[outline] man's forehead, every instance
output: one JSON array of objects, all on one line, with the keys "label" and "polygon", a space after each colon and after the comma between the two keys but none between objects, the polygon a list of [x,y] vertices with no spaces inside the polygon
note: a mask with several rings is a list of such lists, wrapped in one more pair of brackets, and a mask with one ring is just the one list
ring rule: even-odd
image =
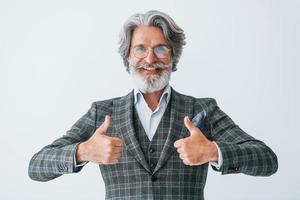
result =
[{"label": "man's forehead", "polygon": [[158,44],[162,44],[167,45],[167,41],[161,29],[157,27],[151,26],[141,26],[136,28],[135,28],[132,34],[131,44],[135,46],[138,45],[144,45],[157,46]]}]

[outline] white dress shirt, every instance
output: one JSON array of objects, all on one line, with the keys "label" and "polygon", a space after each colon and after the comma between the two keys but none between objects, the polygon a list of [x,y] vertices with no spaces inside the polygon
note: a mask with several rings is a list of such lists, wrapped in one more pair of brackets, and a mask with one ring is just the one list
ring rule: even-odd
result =
[{"label": "white dress shirt", "polygon": [[165,111],[170,100],[171,88],[168,84],[165,88],[158,104],[157,108],[153,111],[150,109],[141,92],[136,88],[134,88],[134,105],[137,111],[139,118],[144,129],[150,141],[151,141],[156,131],[160,121]]}]

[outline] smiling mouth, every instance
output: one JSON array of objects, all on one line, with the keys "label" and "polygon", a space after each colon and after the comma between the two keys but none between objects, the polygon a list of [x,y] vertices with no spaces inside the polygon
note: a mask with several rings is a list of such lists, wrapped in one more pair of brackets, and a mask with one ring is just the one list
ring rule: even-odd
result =
[{"label": "smiling mouth", "polygon": [[154,67],[143,67],[142,69],[149,71],[156,71],[158,69]]}]

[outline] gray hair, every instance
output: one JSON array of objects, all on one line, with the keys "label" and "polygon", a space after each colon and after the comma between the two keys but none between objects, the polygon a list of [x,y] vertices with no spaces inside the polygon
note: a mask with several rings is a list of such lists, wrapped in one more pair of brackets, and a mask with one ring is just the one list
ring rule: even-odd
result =
[{"label": "gray hair", "polygon": [[152,26],[157,27],[161,29],[171,49],[172,54],[172,72],[177,70],[176,66],[182,53],[183,45],[186,45],[184,31],[175,23],[173,19],[166,14],[162,12],[155,10],[151,10],[144,14],[140,13],[137,13],[133,15],[124,23],[123,28],[120,33],[119,40],[119,52],[122,58],[127,71],[129,72],[129,63],[128,59],[130,48],[132,33],[136,27],[143,26]]}]

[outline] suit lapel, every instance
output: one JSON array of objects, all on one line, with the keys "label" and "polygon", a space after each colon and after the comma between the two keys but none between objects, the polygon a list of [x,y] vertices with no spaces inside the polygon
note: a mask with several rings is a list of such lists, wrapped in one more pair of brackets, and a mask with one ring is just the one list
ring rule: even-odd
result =
[{"label": "suit lapel", "polygon": [[170,103],[171,103],[170,124],[170,126],[167,138],[156,167],[153,173],[156,173],[166,162],[171,155],[176,150],[174,146],[174,142],[179,139],[189,136],[189,134],[187,130],[184,125],[183,120],[185,116],[189,116],[191,120],[193,113],[193,102],[192,98],[188,98],[184,97],[178,93],[172,88]]},{"label": "suit lapel", "polygon": [[152,172],[151,171],[143,153],[137,140],[135,136],[135,131],[133,125],[133,91],[127,95],[117,100],[114,104],[114,112],[116,120],[116,129],[121,136],[123,141],[125,145],[125,147],[129,154],[135,158],[150,174]]}]

